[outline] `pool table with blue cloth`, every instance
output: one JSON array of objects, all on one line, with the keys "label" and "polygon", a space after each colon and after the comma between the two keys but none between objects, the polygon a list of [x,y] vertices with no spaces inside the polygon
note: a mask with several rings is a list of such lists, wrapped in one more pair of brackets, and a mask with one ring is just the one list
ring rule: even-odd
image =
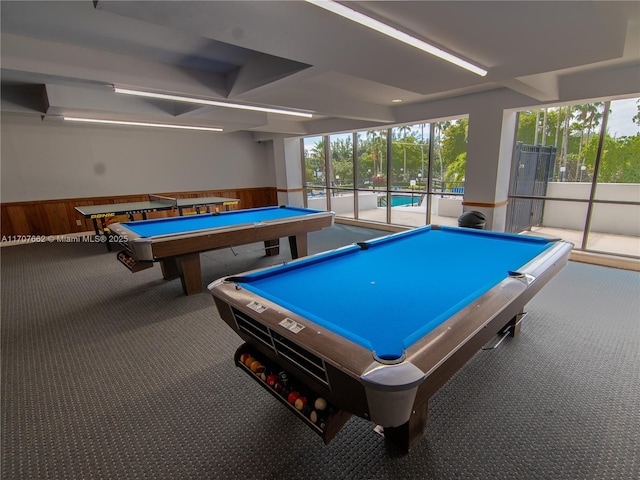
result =
[{"label": "pool table with blue cloth", "polygon": [[200,259],[199,254],[204,251],[264,241],[266,255],[277,255],[279,251],[279,238],[288,237],[293,259],[307,255],[307,233],[333,225],[334,213],[330,212],[287,206],[228,211],[215,213],[110,224],[111,237],[117,239],[126,250],[118,253],[118,259],[132,271],[148,268],[157,260],[161,263],[164,279],[181,278],[184,293],[188,295],[202,291]]},{"label": "pool table with blue cloth", "polygon": [[[287,264],[220,279],[209,285],[221,318],[247,342],[241,349],[261,358],[274,369],[284,369],[304,389],[327,400],[337,412],[357,415],[384,427],[384,437],[408,451],[422,438],[426,425],[428,400],[449,378],[498,333],[515,335],[519,330],[525,305],[566,263],[573,245],[564,241],[462,228],[428,226],[304,258]],[[332,427],[329,420],[322,427]]]}]

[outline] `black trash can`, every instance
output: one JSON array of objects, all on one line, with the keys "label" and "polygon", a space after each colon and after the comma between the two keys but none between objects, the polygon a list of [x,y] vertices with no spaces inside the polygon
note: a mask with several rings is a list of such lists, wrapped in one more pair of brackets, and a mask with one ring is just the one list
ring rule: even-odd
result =
[{"label": "black trash can", "polygon": [[480,212],[476,211],[470,211],[462,214],[458,219],[458,226],[461,227],[471,228],[478,229],[484,229],[486,224],[486,219],[484,214]]}]

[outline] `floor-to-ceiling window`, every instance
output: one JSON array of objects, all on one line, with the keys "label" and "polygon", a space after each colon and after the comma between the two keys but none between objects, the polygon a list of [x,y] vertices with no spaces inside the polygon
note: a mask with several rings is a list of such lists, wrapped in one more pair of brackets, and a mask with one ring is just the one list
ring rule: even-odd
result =
[{"label": "floor-to-ceiling window", "polygon": [[354,184],[353,135],[350,133],[329,136],[329,159],[330,197],[329,199],[332,210],[341,216],[352,218],[354,217]]},{"label": "floor-to-ceiling window", "polygon": [[433,124],[432,132],[433,138],[432,173],[432,194],[431,223],[437,223],[447,225],[457,225],[457,219],[463,212],[462,202],[464,197],[467,150],[468,117],[454,120],[438,122]]},{"label": "floor-to-ceiling window", "polygon": [[388,179],[387,162],[387,151],[388,129],[382,130],[372,130],[356,132],[356,166],[359,179],[359,188],[364,192],[364,196],[359,196],[358,207],[358,219],[382,222],[388,222],[386,205],[387,183]]},{"label": "floor-to-ceiling window", "polygon": [[508,221],[511,231],[528,231],[533,233],[560,236],[573,242],[578,249],[634,256],[640,256],[640,98],[572,105],[520,112],[510,198],[510,209]]},{"label": "floor-to-ceiling window", "polygon": [[303,166],[303,170],[305,178],[303,184],[308,207],[323,210],[327,210],[327,172],[325,142],[325,138],[321,136],[302,138]]},{"label": "floor-to-ceiling window", "polygon": [[[640,257],[640,99],[633,98],[583,104],[563,105],[519,112],[507,224],[509,231],[559,236],[571,241],[580,249]],[[465,189],[466,153],[468,118],[460,118],[445,121],[303,138],[306,201],[310,207],[333,209],[338,216],[406,226],[420,226],[426,224],[457,225]]]},{"label": "floor-to-ceiling window", "polygon": [[457,226],[457,218],[461,214],[465,179],[467,118],[434,123],[419,123],[389,128],[304,138],[302,142],[306,198],[308,207],[333,209],[338,216],[411,227],[433,223]]},{"label": "floor-to-ceiling window", "polygon": [[390,203],[391,223],[395,224],[417,226],[427,224],[427,207],[429,198],[427,186],[429,167],[429,124],[425,124],[405,125],[391,129],[391,175],[389,184],[390,192],[385,198],[385,202]]},{"label": "floor-to-ceiling window", "polygon": [[[607,125],[601,146],[598,138],[594,137],[589,139],[585,146],[585,161],[580,166],[577,174],[596,175],[592,193],[593,201],[590,205],[585,229],[584,248],[588,250],[595,250],[640,256],[640,98],[630,100],[617,100],[611,102],[607,121]],[[599,158],[597,173],[594,159]],[[607,239],[609,233],[616,236]],[[588,176],[581,181],[588,181]]]}]

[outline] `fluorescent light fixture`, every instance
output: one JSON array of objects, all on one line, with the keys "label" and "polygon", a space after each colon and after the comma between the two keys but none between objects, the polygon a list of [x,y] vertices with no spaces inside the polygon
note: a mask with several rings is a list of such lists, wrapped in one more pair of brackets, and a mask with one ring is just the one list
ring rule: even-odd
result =
[{"label": "fluorescent light fixture", "polygon": [[481,76],[485,76],[488,72],[481,68],[425,42],[383,23],[336,2],[331,0],[306,0],[307,2],[329,11],[400,41],[433,55],[474,73]]},{"label": "fluorescent light fixture", "polygon": [[62,116],[65,121],[104,124],[132,126],[153,127],[162,128],[181,129],[201,131],[223,132],[223,128],[193,126],[155,123],[141,122],[127,121],[107,120],[87,118]]},{"label": "fluorescent light fixture", "polygon": [[114,86],[114,91],[117,93],[143,97],[160,99],[211,106],[239,109],[295,116],[309,118],[313,117],[311,113],[301,112],[257,106],[238,104],[188,97],[166,94],[142,91],[120,88]]}]

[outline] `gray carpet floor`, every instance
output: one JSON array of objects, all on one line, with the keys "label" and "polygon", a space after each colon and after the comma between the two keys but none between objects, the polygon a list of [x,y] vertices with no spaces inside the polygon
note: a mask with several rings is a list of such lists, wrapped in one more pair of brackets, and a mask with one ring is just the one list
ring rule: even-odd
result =
[{"label": "gray carpet floor", "polygon": [[[1,473],[3,479],[402,479],[640,479],[640,277],[638,273],[572,262],[533,299],[520,337],[507,339],[498,349],[479,352],[431,399],[427,433],[420,443],[408,456],[387,445],[366,420],[353,417],[329,446],[232,364],[232,355],[242,341],[219,318],[209,292],[184,297],[179,281],[163,281],[159,266],[132,275],[102,245],[88,243],[49,243],[0,248],[2,316]],[[203,284],[230,274],[285,261],[289,254],[285,241],[279,257],[265,257],[258,244],[202,254]],[[382,235],[376,231],[337,225],[309,235],[311,253]]]}]

